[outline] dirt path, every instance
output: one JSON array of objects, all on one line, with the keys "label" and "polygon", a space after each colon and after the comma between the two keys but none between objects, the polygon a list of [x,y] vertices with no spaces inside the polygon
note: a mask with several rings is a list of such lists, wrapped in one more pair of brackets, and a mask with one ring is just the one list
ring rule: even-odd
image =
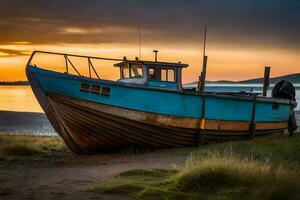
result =
[{"label": "dirt path", "polygon": [[71,155],[58,157],[51,156],[38,161],[34,161],[0,162],[0,199],[76,199],[125,199],[121,196],[110,196],[104,195],[90,191],[97,183],[106,181],[112,178],[114,174],[127,170],[141,168],[141,169],[164,168],[177,168],[183,165],[187,157],[190,153],[191,149],[181,150],[166,150],[148,153],[132,154],[131,155],[125,154],[82,156]]}]

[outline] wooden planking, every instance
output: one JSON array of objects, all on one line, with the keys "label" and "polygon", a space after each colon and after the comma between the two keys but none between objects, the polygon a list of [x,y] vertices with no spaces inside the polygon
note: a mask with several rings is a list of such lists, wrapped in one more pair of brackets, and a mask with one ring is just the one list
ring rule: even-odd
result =
[{"label": "wooden planking", "polygon": [[[193,144],[194,139],[194,135],[190,133],[190,137],[186,137],[180,136],[174,139],[166,135],[162,138],[156,136],[155,134],[162,132],[169,132],[159,129],[157,132],[156,128],[150,127],[141,131],[140,127],[136,126],[134,132],[127,130],[128,124],[135,125],[135,122],[123,122],[123,126],[117,129],[113,129],[115,121],[123,121],[117,119],[115,120],[109,119],[104,127],[105,121],[102,117],[91,111],[87,112],[87,116],[83,115],[84,108],[74,109],[75,108],[67,109],[67,106],[60,106],[57,102],[50,100],[51,102],[55,102],[53,106],[58,112],[55,118],[49,118],[50,121],[59,119],[62,129],[56,129],[61,135],[63,129],[66,129],[70,138],[68,138],[76,141],[76,143],[84,153],[94,152],[96,150],[113,149],[129,147],[141,147],[154,146],[162,148],[163,147],[174,147],[185,146]],[[137,135],[134,133],[139,131],[142,132],[142,135]],[[124,144],[120,143],[120,141],[126,142]],[[144,136],[144,133],[148,133],[149,134]],[[149,130],[155,130],[155,131],[149,132]],[[115,139],[119,137],[119,141]],[[107,114],[104,115],[107,119]],[[94,115],[98,118],[93,118]],[[178,135],[174,134],[175,138]],[[188,142],[183,142],[188,139]],[[178,141],[178,144],[173,141]],[[73,147],[68,146],[73,150]],[[96,123],[97,121],[101,123]],[[91,121],[91,123],[87,122]]]},{"label": "wooden planking", "polygon": [[[143,112],[94,103],[89,101],[77,99],[55,94],[45,94],[37,82],[33,74],[26,71],[28,79],[39,102],[46,114],[51,124],[60,135],[71,150],[77,153],[91,153],[97,151],[103,151],[119,149],[130,147],[147,147],[164,148],[173,147],[192,146],[197,145],[197,136],[200,124],[199,119],[169,116]],[[249,138],[249,122],[244,122],[206,120],[206,133],[205,140],[228,140]],[[276,122],[272,123],[257,123],[258,128],[257,135],[262,135],[281,132],[287,127],[287,122]]]},{"label": "wooden planking", "polygon": [[29,81],[34,94],[35,94],[36,98],[44,111],[49,121],[53,127],[56,132],[61,136],[65,143],[73,152],[78,153],[83,153],[83,150],[78,147],[78,146],[62,125],[58,115],[56,113],[48,100],[48,98],[45,94],[45,93],[41,88],[36,79],[34,74],[29,72],[27,67],[26,70],[26,74],[28,81]]},{"label": "wooden planking", "polygon": [[[132,110],[110,106],[82,100],[70,98],[65,96],[54,94],[49,95],[61,102],[68,102],[97,111],[109,114],[115,116],[145,123],[148,123],[152,125],[172,127],[179,127],[184,128],[195,129],[199,128],[200,123],[200,119],[180,117],[178,117],[167,115],[162,115],[151,113],[147,113],[139,111]],[[219,120],[206,120],[205,128],[209,130],[220,130],[224,131],[229,130],[235,131],[240,130],[245,131],[249,130],[250,122],[223,121]],[[288,123],[286,122],[257,122],[257,130],[279,129],[286,128]]]},{"label": "wooden planking", "polygon": [[[53,102],[61,117],[64,122],[65,126],[68,126],[69,133],[76,142],[79,147],[87,152],[101,151],[131,147],[151,147],[164,148],[169,147],[192,146],[196,144],[197,140],[197,129],[188,129],[184,128],[150,125],[152,124],[132,120],[99,111],[96,105],[93,110],[91,106],[84,106],[85,104],[82,100],[76,100],[58,95],[50,95],[52,99],[49,101]],[[247,138],[249,133],[245,125],[245,130],[236,130],[224,131],[216,129],[207,131],[206,140],[222,140]],[[219,123],[212,122],[216,125],[224,123],[221,127],[227,127],[229,123],[220,121]],[[266,131],[258,131],[258,135],[266,133]],[[237,127],[241,125],[237,123]],[[85,103],[90,105],[90,102]],[[249,124],[245,124],[249,127]],[[280,132],[281,130],[275,130]]]},{"label": "wooden planking", "polygon": [[[233,131],[245,131],[249,130],[250,123],[248,122],[238,122],[228,121],[210,120],[206,120],[206,129],[211,130]],[[283,129],[287,128],[288,124],[288,122],[259,122],[261,123],[256,123],[256,130],[268,130],[279,129]]]}]

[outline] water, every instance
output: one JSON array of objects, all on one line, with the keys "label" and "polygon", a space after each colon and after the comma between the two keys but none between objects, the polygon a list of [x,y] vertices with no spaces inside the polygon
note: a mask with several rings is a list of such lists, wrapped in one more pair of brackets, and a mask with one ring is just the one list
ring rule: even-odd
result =
[{"label": "water", "polygon": [[[207,83],[205,89],[205,91],[210,92],[238,92],[242,91],[249,92],[252,90],[253,93],[262,93],[263,88],[262,85],[263,84],[236,84],[232,83],[228,84],[212,83]],[[300,84],[294,84],[296,91],[296,100],[299,104],[300,102]],[[272,84],[267,92],[267,96],[271,96],[271,92],[274,85]],[[183,86],[187,88],[198,86],[195,84],[187,84]],[[296,111],[300,111],[300,106],[297,106]]]},{"label": "water", "polygon": [[[0,134],[19,134],[42,135],[56,135],[56,134],[46,117],[36,99],[30,87],[31,86],[0,86]],[[262,89],[261,85],[257,84],[207,84],[205,90],[211,92],[221,91],[226,92],[235,92],[244,91],[249,92],[253,87],[253,92],[261,93]],[[300,101],[300,84],[296,84],[296,98],[299,103]],[[297,120],[300,125],[300,115],[297,113]],[[295,109],[300,112],[300,105]],[[271,91],[270,89],[267,94],[270,95]]]},{"label": "water", "polygon": [[0,86],[0,134],[5,134],[38,135],[56,135],[56,134],[49,122],[43,111],[37,101],[30,87],[31,86]]},{"label": "water", "polygon": [[[10,111],[27,112],[37,112],[41,113],[43,111],[37,101],[30,87],[31,86],[0,86],[0,110]],[[211,92],[235,92],[244,91],[249,92],[253,87],[253,92],[258,93],[262,93],[262,88],[261,84],[207,84],[205,90]],[[296,92],[296,96],[297,102],[300,102],[300,84],[295,84]],[[300,111],[300,105],[295,109]],[[268,92],[269,97],[271,93],[271,88]],[[192,86],[196,86],[195,85],[185,85],[189,87]],[[271,87],[272,89],[272,84]]]},{"label": "water", "polygon": [[42,108],[41,108],[36,99],[30,87],[31,86],[0,86],[0,110],[10,111],[25,112],[43,112]]}]

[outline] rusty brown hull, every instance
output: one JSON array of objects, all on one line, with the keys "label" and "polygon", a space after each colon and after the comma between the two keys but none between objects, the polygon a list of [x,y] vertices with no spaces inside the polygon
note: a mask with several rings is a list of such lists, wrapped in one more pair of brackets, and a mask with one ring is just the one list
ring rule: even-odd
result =
[{"label": "rusty brown hull", "polygon": [[[53,94],[49,94],[46,98],[48,102],[47,115],[52,124],[73,151],[79,153],[90,153],[98,151],[112,151],[131,147],[136,148],[165,148],[189,146],[194,146],[198,144],[198,138],[199,130],[197,127],[200,122],[196,119],[182,119],[169,116],[157,116],[152,114],[112,107],[82,100],[69,98],[65,96]],[[249,124],[241,122],[208,121],[206,123],[207,131],[206,129],[205,140],[228,140],[249,138]],[[256,135],[261,135],[281,132],[287,127],[287,123],[283,122],[271,123],[258,123]]]},{"label": "rusty brown hull", "polygon": [[[195,128],[175,127],[165,123],[175,123],[179,121],[181,126],[190,126],[198,124],[198,120],[191,120],[187,123],[183,125],[182,120],[170,117],[172,119],[157,122],[162,119],[156,119],[151,114],[143,113],[136,114],[137,111],[131,111],[124,109],[111,107],[81,100],[75,100],[71,98],[59,95],[50,94],[47,98],[52,111],[50,120],[55,127],[64,138],[68,136],[68,140],[72,140],[77,146],[75,153],[79,149],[85,153],[90,153],[96,151],[107,151],[121,149],[130,147],[143,148],[151,147],[160,148],[191,146],[197,145],[199,129]],[[217,121],[207,121],[207,128],[205,140],[225,140],[240,139],[249,137],[248,123],[227,122]],[[281,132],[286,128],[287,124],[278,122],[274,127],[274,123],[270,124],[257,124],[257,135],[272,133],[277,132]],[[141,115],[145,115],[145,119],[150,121],[136,120],[131,119],[130,115],[134,116]],[[119,116],[111,114],[119,113]],[[269,129],[271,125],[274,129]]]},{"label": "rusty brown hull", "polygon": [[[198,140],[200,123],[200,119],[162,115],[151,113],[110,106],[89,101],[52,93],[46,93],[40,89],[41,88],[29,72],[27,76],[31,84],[33,91],[46,114],[50,122],[57,132],[63,139],[67,145],[73,152],[80,153],[88,153],[109,151],[113,151],[126,148],[166,148],[190,146],[194,146],[198,144]],[[205,134],[204,141],[217,140],[228,140],[249,138],[251,135],[249,131],[249,122],[206,120],[205,125]],[[281,133],[288,126],[287,122],[273,122],[269,123],[256,123],[256,135],[263,135],[273,133]]]}]

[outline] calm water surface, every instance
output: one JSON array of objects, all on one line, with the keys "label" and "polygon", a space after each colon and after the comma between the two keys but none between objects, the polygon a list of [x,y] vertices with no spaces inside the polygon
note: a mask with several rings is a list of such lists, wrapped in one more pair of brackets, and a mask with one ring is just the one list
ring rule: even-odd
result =
[{"label": "calm water surface", "polygon": [[[43,112],[34,95],[30,87],[31,86],[0,86],[0,110],[10,111],[29,112]],[[262,89],[261,85],[257,84],[207,84],[206,91],[210,91],[212,92],[219,91],[232,92],[245,91],[249,92],[253,87],[253,92],[261,93]],[[297,97],[297,102],[300,102],[300,84],[295,84]],[[271,88],[268,92],[269,97],[271,93]],[[298,106],[296,110],[300,110],[300,106]]]},{"label": "calm water surface", "polygon": [[27,112],[43,112],[43,111],[37,101],[30,87],[31,86],[0,86],[0,110],[10,111]]},{"label": "calm water surface", "polygon": [[[263,84],[224,84],[212,83],[208,83],[210,84],[206,84],[205,91],[210,92],[238,92],[243,91],[248,92],[252,91],[254,93],[262,93],[263,88],[262,85]],[[299,104],[300,102],[300,84],[294,84],[294,86],[296,90],[296,100]],[[274,85],[272,84],[267,92],[267,96],[271,96],[272,89]],[[196,84],[188,84],[184,86],[187,87],[196,87]],[[300,106],[299,106],[295,109],[298,111],[300,111]]]}]

